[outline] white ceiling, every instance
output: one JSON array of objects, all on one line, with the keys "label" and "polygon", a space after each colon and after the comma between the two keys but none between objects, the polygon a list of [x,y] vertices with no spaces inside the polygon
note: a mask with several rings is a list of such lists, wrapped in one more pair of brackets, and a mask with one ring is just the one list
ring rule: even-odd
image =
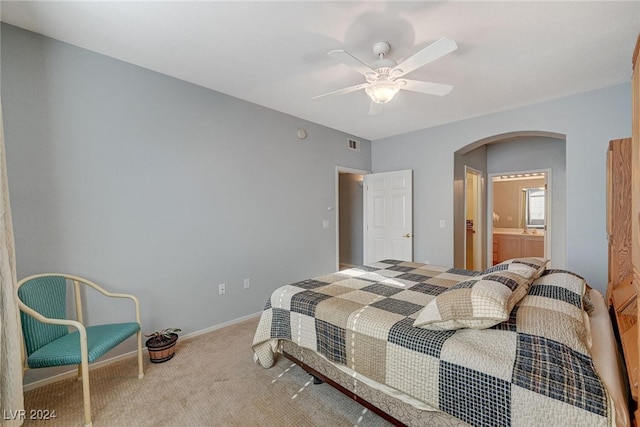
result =
[{"label": "white ceiling", "polygon": [[[367,139],[372,140],[630,81],[632,52],[640,27],[640,2],[583,1],[575,2],[453,2],[313,1],[283,2],[211,1],[207,2],[11,1],[1,1],[2,21],[87,49]],[[398,62],[443,36],[457,40],[458,50],[406,76],[410,78],[454,85],[453,91],[444,98],[401,90],[380,115],[368,116],[369,99],[363,91],[312,101],[312,96],[364,82],[363,77],[326,54],[332,49],[345,49],[366,63],[375,60],[371,46],[382,39],[391,43],[390,57]]]}]

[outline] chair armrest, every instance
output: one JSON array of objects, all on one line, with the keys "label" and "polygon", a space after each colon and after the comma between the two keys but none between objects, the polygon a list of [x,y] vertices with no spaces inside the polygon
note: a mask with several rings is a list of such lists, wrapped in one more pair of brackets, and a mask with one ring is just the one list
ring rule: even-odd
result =
[{"label": "chair armrest", "polygon": [[[54,324],[74,327],[78,330],[80,341],[80,350],[82,365],[84,366],[83,375],[88,377],[88,372],[87,368],[88,364],[88,344],[86,328],[82,323],[74,320],[49,318],[41,314],[27,306],[17,297],[19,309],[43,323]],[[23,373],[28,367],[26,357],[26,349],[23,337],[22,344],[22,349],[21,353],[23,368]],[[16,298],[17,296],[17,290],[16,292]]]},{"label": "chair armrest", "polygon": [[[134,302],[136,315],[136,322],[141,325],[140,306],[138,298],[134,295],[121,293],[114,293],[110,292],[93,282],[89,280],[82,278],[78,276],[70,275],[65,274],[64,277],[73,281],[74,284],[81,283],[90,287],[94,289],[107,297],[131,299]],[[78,296],[76,296],[76,304],[78,304]]]},{"label": "chair armrest", "polygon": [[43,323],[60,325],[69,326],[75,327],[79,332],[82,337],[82,335],[86,336],[86,331],[85,326],[81,323],[75,320],[65,319],[61,319],[49,318],[39,313],[23,303],[19,298],[18,301],[19,309],[34,318]]}]

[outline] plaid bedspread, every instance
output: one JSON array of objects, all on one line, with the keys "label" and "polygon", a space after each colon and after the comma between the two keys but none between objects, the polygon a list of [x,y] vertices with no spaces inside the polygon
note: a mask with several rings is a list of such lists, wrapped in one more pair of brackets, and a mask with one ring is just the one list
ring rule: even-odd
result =
[{"label": "plaid bedspread", "polygon": [[485,330],[460,329],[453,331],[435,331],[412,327],[418,312],[433,298],[448,288],[479,273],[424,264],[386,260],[369,266],[354,268],[284,286],[275,291],[267,303],[254,338],[253,349],[260,364],[266,368],[273,364],[278,340],[285,339],[317,352],[336,364],[342,364],[363,375],[394,388],[474,426],[613,426],[612,404],[604,387],[594,368],[588,348],[588,331],[584,321],[583,298],[587,285],[582,278],[570,272],[559,270],[548,270],[533,283],[528,293],[513,310],[509,320]]}]

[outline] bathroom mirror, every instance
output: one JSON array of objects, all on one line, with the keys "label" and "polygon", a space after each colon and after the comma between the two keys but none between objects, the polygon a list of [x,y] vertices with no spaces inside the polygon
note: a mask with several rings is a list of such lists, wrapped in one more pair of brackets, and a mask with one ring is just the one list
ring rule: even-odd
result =
[{"label": "bathroom mirror", "polygon": [[532,228],[543,229],[545,226],[545,187],[530,187],[528,188],[522,188],[522,201],[521,210],[523,214],[523,222],[526,228]]}]

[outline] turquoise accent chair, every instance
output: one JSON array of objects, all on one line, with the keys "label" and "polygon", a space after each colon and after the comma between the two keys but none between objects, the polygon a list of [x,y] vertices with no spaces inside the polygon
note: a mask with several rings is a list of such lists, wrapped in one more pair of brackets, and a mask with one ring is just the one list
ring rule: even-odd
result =
[{"label": "turquoise accent chair", "polygon": [[[23,351],[24,369],[71,365],[78,365],[78,378],[83,381],[84,423],[85,427],[92,426],[89,381],[89,365],[131,336],[137,335],[138,378],[143,378],[142,341],[139,302],[135,296],[127,294],[111,293],[91,281],[76,276],[57,274],[40,274],[27,277],[19,281],[17,290],[24,342]],[[88,286],[108,297],[133,299],[135,307],[135,322],[119,323],[91,326],[84,326],[80,284]],[[67,320],[67,280],[73,283],[76,312],[76,320]]]}]

